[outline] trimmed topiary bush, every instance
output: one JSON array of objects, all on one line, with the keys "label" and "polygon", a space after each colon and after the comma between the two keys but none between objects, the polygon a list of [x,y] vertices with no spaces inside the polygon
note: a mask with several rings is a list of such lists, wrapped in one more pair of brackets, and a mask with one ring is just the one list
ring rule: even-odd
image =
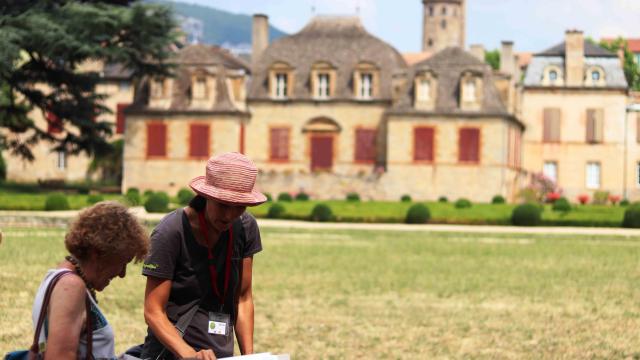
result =
[{"label": "trimmed topiary bush", "polygon": [[100,194],[89,194],[87,198],[87,203],[91,205],[95,204],[104,200],[103,196]]},{"label": "trimmed topiary bush", "polygon": [[153,190],[147,189],[149,190],[145,190],[143,194],[144,197],[148,197],[152,195],[154,192]]},{"label": "trimmed topiary bush", "polygon": [[282,218],[286,211],[284,206],[282,204],[278,203],[273,203],[269,208],[267,213],[267,217],[273,219],[275,219]]},{"label": "trimmed topiary bush", "polygon": [[448,203],[448,198],[445,196],[441,196],[440,198],[439,196],[438,202],[443,203]]},{"label": "trimmed topiary bush", "polygon": [[45,202],[45,210],[48,211],[65,210],[69,210],[70,208],[68,201],[65,195],[61,193],[53,193],[48,195]]},{"label": "trimmed topiary bush", "polygon": [[518,226],[538,226],[541,222],[541,213],[540,208],[537,204],[527,203],[518,206],[514,209],[512,213],[511,220],[512,224]]},{"label": "trimmed topiary bush", "polygon": [[298,201],[308,201],[310,199],[309,195],[303,192],[299,192],[295,197],[295,200]]},{"label": "trimmed topiary bush", "polygon": [[190,189],[186,188],[182,188],[177,192],[177,197],[179,204],[184,205],[188,205],[191,200],[194,196],[194,194]]},{"label": "trimmed topiary bush", "polygon": [[351,192],[346,195],[346,200],[349,201],[354,202],[358,202],[360,201],[360,197],[358,193],[354,192]]},{"label": "trimmed topiary bush", "polygon": [[572,210],[572,209],[571,205],[566,197],[561,197],[553,203],[552,208],[553,211],[566,212],[568,212]]},{"label": "trimmed topiary bush", "polygon": [[169,203],[169,197],[166,193],[162,192],[158,192],[150,195],[145,202],[144,205],[145,210],[150,213],[160,213],[167,212]]},{"label": "trimmed topiary bush", "polygon": [[141,198],[139,190],[136,188],[129,188],[126,193],[125,196],[128,203],[132,206],[137,206],[141,204]]},{"label": "trimmed topiary bush", "polygon": [[504,204],[506,202],[504,197],[501,195],[495,195],[492,199],[492,204]]},{"label": "trimmed topiary bush", "polygon": [[428,207],[422,204],[415,204],[410,207],[406,214],[405,223],[410,224],[423,224],[427,223],[430,219],[431,215]]},{"label": "trimmed topiary bush", "polygon": [[331,208],[327,205],[323,203],[318,203],[320,204],[315,205],[311,213],[311,221],[326,222],[332,220],[333,216],[333,214]]},{"label": "trimmed topiary bush", "polygon": [[269,193],[263,193],[265,196],[267,200],[267,202],[271,202],[272,200],[272,195]]},{"label": "trimmed topiary bush", "polygon": [[407,194],[403,195],[402,194],[401,201],[402,202],[411,202],[412,200],[411,196]]},{"label": "trimmed topiary bush", "polygon": [[467,200],[469,199],[462,198],[460,199],[459,199],[455,202],[454,206],[458,209],[470,208],[472,205],[471,201]]},{"label": "trimmed topiary bush", "polygon": [[624,199],[620,201],[619,205],[623,207],[626,207],[630,205],[630,203],[628,199]]},{"label": "trimmed topiary bush", "polygon": [[280,201],[286,202],[290,202],[293,200],[291,195],[289,193],[283,192],[279,194],[277,200]]},{"label": "trimmed topiary bush", "polygon": [[625,211],[622,226],[626,228],[640,228],[640,203],[634,203],[627,207]]}]

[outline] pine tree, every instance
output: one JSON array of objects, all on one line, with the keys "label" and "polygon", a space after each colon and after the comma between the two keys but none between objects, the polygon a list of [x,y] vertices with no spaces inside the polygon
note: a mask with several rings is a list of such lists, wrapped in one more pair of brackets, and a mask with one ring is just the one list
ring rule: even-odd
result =
[{"label": "pine tree", "polygon": [[[113,132],[109,123],[94,120],[102,114],[111,111],[102,104],[105,95],[94,92],[100,79],[100,73],[96,71],[79,71],[81,65],[94,61],[105,63],[120,63],[133,72],[132,78],[134,83],[147,76],[168,76],[172,66],[166,62],[170,55],[170,46],[176,37],[174,31],[175,25],[170,8],[124,0],[101,1],[95,0],[76,1],[68,0],[9,0],[0,3],[0,147],[26,159],[33,160],[32,146],[42,141],[51,141],[53,150],[63,150],[71,154],[101,155],[112,151],[107,138]],[[67,131],[53,135],[33,122],[28,113],[33,110],[40,111],[45,119],[48,114]]]}]

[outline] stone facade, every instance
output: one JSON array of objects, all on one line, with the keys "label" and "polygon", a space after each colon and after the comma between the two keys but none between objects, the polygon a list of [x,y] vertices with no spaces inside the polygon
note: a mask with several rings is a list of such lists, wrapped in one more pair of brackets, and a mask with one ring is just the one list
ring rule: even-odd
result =
[{"label": "stone facade", "polygon": [[448,47],[455,46],[465,48],[466,20],[466,0],[423,0],[423,42],[422,51],[435,53]]}]

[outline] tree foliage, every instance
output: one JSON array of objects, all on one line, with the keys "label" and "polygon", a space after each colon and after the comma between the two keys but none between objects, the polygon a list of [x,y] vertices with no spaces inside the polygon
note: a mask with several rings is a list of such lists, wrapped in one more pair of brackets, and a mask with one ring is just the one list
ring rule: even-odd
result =
[{"label": "tree foliage", "polygon": [[491,66],[494,70],[499,70],[500,68],[500,51],[497,49],[493,49],[495,50],[485,52],[485,62]]},{"label": "tree foliage", "polygon": [[617,53],[619,49],[623,50],[624,59],[623,62],[623,69],[629,88],[636,90],[640,90],[640,65],[635,62],[634,55],[629,49],[627,41],[623,38],[620,37],[612,41],[606,41],[604,40],[600,41],[599,46],[604,48],[612,52]]},{"label": "tree foliage", "polygon": [[[8,148],[15,155],[32,160],[31,146],[41,141],[51,141],[53,149],[73,154],[85,152],[89,155],[108,153],[111,148],[107,140],[112,131],[109,123],[96,120],[101,114],[111,112],[103,103],[104,95],[94,92],[101,76],[99,70],[83,71],[81,66],[94,61],[105,63],[120,63],[133,72],[133,82],[145,76],[168,76],[171,68],[167,61],[170,55],[170,45],[175,37],[174,30],[175,26],[170,9],[166,7],[123,0],[100,1],[44,0],[18,1],[0,2],[0,148]],[[30,111],[40,112],[46,120],[48,112],[65,131],[53,135],[30,118]]]}]

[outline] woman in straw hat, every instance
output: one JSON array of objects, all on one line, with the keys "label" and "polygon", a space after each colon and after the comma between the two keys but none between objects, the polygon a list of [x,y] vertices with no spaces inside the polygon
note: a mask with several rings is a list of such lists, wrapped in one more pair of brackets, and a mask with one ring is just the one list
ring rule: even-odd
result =
[{"label": "woman in straw hat", "polygon": [[142,354],[142,358],[187,358],[210,359],[233,356],[234,331],[242,354],[253,354],[253,331],[254,311],[251,288],[253,255],[262,250],[260,235],[255,219],[245,211],[246,207],[258,205],[266,201],[266,197],[255,189],[257,170],[254,164],[244,155],[237,153],[226,153],[209,159],[206,166],[206,174],[192,180],[189,185],[197,194],[186,207],[168,214],[153,231],[151,237],[151,251],[143,266],[143,274],[147,276],[144,310],[145,319],[149,327]]}]

